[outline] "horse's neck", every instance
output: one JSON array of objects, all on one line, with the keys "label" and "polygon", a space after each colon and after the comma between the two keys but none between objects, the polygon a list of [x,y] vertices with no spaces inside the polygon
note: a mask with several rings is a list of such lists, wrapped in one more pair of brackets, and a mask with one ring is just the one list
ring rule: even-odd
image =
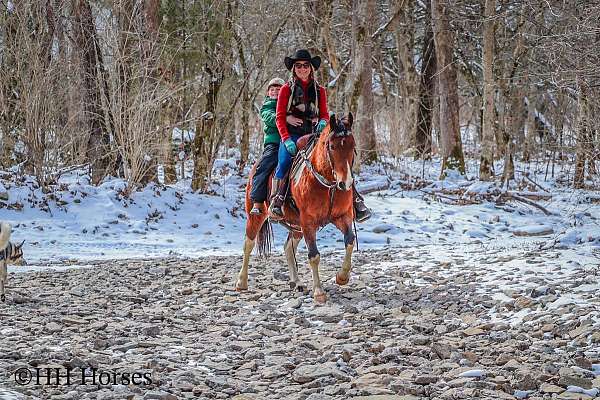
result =
[{"label": "horse's neck", "polygon": [[331,166],[328,161],[328,157],[326,147],[326,143],[322,141],[324,139],[319,139],[311,156],[311,162],[315,171],[330,181],[333,179],[333,171],[331,170]]}]

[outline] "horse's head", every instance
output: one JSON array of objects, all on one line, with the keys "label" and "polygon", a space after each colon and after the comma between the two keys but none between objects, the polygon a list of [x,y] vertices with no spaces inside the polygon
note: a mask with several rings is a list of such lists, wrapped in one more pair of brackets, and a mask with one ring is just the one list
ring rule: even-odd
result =
[{"label": "horse's head", "polygon": [[353,182],[352,170],[351,171],[354,158],[355,140],[351,130],[353,122],[353,116],[350,112],[348,116],[344,117],[339,120],[332,114],[330,118],[330,127],[329,134],[325,143],[334,179],[338,189],[345,191],[351,190]]}]

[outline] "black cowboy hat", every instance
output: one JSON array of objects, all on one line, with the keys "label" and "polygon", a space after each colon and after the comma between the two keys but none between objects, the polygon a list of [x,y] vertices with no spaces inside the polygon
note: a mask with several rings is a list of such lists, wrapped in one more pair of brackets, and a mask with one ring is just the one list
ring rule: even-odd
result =
[{"label": "black cowboy hat", "polygon": [[319,68],[321,63],[321,59],[319,56],[311,57],[309,51],[305,49],[300,49],[296,51],[293,57],[285,57],[284,62],[287,69],[291,71],[295,62],[300,61],[308,61],[311,63],[315,70]]}]

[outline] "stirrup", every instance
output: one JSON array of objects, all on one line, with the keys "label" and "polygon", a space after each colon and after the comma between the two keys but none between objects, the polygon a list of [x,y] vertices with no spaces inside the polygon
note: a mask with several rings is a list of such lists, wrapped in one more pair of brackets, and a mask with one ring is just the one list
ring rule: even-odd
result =
[{"label": "stirrup", "polygon": [[366,207],[362,201],[358,201],[360,202],[354,202],[354,204],[355,218],[357,222],[361,223],[369,219],[372,215],[371,210],[367,207]]},{"label": "stirrup", "polygon": [[278,194],[278,195],[274,196],[269,207],[269,216],[271,219],[278,220],[283,219],[284,217],[282,208],[284,200],[283,196]]},{"label": "stirrup", "polygon": [[255,203],[249,213],[249,214],[254,215],[260,215],[262,212],[260,208],[259,208]]}]

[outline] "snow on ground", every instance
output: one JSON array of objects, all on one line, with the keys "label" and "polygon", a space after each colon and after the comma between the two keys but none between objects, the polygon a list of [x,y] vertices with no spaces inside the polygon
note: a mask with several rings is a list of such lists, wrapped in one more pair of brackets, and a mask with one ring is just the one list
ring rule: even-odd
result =
[{"label": "snow on ground", "polygon": [[[245,221],[242,203],[246,178],[235,175],[235,159],[222,159],[215,163],[212,188],[214,195],[197,194],[191,190],[189,178],[172,186],[151,185],[127,197],[123,193],[127,183],[120,179],[110,179],[97,187],[91,186],[86,175],[76,171],[62,177],[53,192],[44,194],[32,178],[27,177],[21,182],[5,171],[0,183],[8,193],[9,200],[1,202],[0,219],[13,225],[13,241],[26,240],[24,249],[28,263],[37,266],[67,262],[80,265],[92,260],[120,258],[146,258],[168,256],[199,257],[210,254],[240,254]],[[532,179],[552,191],[552,201],[538,201],[553,214],[547,216],[540,211],[524,204],[510,203],[499,206],[491,202],[462,206],[446,204],[425,193],[434,189],[468,188],[470,194],[486,193],[493,188],[493,184],[452,176],[443,181],[435,179],[439,176],[439,160],[428,164],[402,160],[393,167],[380,165],[363,169],[359,181],[359,188],[368,189],[390,182],[389,189],[367,195],[366,202],[374,211],[373,219],[358,225],[359,250],[395,246],[401,248],[414,245],[427,246],[432,251],[441,248],[484,250],[493,259],[495,253],[517,248],[537,251],[541,248],[558,248],[571,255],[563,261],[579,265],[597,265],[600,248],[599,203],[597,193],[573,189],[560,182],[566,179],[562,171],[545,181],[543,176],[530,171]],[[325,253],[343,248],[343,235],[330,225],[318,233],[319,247]],[[402,190],[401,184],[418,177],[432,180],[433,184],[419,190]],[[286,234],[284,228],[275,225],[275,247],[280,249]],[[476,171],[476,167],[469,164],[469,171]]]}]

